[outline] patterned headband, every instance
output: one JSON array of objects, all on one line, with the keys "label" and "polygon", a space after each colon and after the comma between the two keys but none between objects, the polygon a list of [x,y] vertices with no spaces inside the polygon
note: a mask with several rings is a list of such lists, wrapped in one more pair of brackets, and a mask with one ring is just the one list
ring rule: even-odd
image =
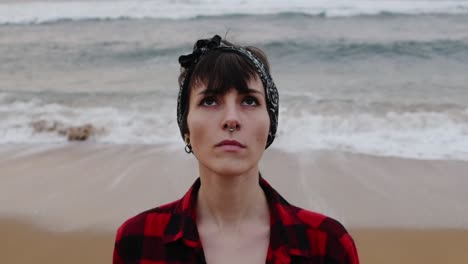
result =
[{"label": "patterned headband", "polygon": [[227,46],[221,42],[221,36],[216,35],[210,39],[204,39],[198,40],[191,54],[179,56],[179,63],[187,72],[184,79],[180,83],[180,87],[177,104],[177,120],[182,137],[184,139],[183,122],[183,118],[187,110],[188,102],[188,85],[190,82],[191,75],[195,66],[202,57],[211,51],[216,50],[220,50],[224,52],[233,52],[249,60],[255,67],[265,89],[266,95],[266,100],[267,108],[270,120],[270,128],[266,148],[268,148],[274,140],[277,131],[279,108],[279,99],[277,89],[273,80],[262,61],[255,56],[252,52],[243,48],[231,46]]}]

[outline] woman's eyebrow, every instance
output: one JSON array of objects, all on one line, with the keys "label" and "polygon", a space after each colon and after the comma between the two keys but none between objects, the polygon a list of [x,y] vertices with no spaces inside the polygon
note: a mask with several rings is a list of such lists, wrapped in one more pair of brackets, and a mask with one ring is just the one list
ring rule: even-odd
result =
[{"label": "woman's eyebrow", "polygon": [[249,88],[245,91],[239,92],[242,94],[262,94],[260,95],[264,94],[262,92],[255,89]]},{"label": "woman's eyebrow", "polygon": [[215,94],[215,92],[211,90],[207,89],[205,89],[196,94],[199,95],[204,95],[211,94],[209,95],[214,94]]},{"label": "woman's eyebrow", "polygon": [[[257,90],[252,88],[247,88],[247,90],[243,91],[239,91],[240,94],[258,94],[263,95],[263,92]],[[213,95],[218,94],[217,91],[214,91],[209,89],[205,89],[195,94],[198,95]]]}]

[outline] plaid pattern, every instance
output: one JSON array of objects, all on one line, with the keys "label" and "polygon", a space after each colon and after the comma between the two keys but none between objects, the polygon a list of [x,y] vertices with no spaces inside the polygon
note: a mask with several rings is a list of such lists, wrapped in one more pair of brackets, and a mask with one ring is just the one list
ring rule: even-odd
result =
[{"label": "plaid pattern", "polygon": [[[113,264],[138,264],[189,263],[206,263],[195,220],[195,206],[197,194],[201,183],[199,178],[180,200],[144,212],[126,221],[117,231],[113,259]],[[351,237],[340,223],[333,219],[320,214],[302,209],[291,205],[272,188],[264,179],[260,177],[260,184],[265,193],[269,203],[271,220],[270,233],[270,242],[266,260],[266,264],[293,263],[313,263],[330,264],[335,263],[358,264],[359,262],[355,245]]]}]

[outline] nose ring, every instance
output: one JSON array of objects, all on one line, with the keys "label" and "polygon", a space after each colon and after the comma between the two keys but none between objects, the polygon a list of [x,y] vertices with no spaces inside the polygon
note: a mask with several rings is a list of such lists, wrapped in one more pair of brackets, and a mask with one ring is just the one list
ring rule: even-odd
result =
[{"label": "nose ring", "polygon": [[231,127],[230,126],[228,130],[231,132],[234,132],[235,128]]}]

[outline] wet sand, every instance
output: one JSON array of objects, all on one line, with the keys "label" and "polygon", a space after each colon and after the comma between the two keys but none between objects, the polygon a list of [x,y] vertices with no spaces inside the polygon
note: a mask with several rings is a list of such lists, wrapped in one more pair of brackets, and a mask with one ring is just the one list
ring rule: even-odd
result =
[{"label": "wet sand", "polygon": [[36,263],[65,263],[69,264],[88,263],[111,263],[113,244],[113,233],[93,230],[83,230],[72,232],[54,232],[43,229],[25,222],[10,219],[6,220],[4,219],[0,221],[0,232],[3,236],[0,240],[1,253],[0,262],[5,263],[17,264]]},{"label": "wet sand", "polygon": [[468,263],[468,255],[467,251],[468,239],[468,229],[459,230],[453,229],[428,229],[424,230],[412,229],[361,229],[357,230],[350,230],[357,245],[362,264],[391,264],[389,263],[411,264],[422,263],[420,264],[453,263]]},{"label": "wet sand", "polygon": [[[24,222],[11,220],[0,220],[0,232],[4,238],[0,240],[0,246],[2,250],[2,263],[66,263],[70,264],[79,263],[111,263],[114,233],[95,230],[83,230],[72,232],[55,232],[45,230]],[[351,231],[358,248],[361,263],[366,264],[377,263],[381,264],[394,263],[406,264],[422,263],[426,264],[453,263],[468,263],[468,255],[466,251],[466,245],[468,245],[468,230],[444,229],[421,230],[407,229],[359,229]]]},{"label": "wet sand", "polygon": [[[85,143],[62,146],[49,146],[3,145],[0,149],[0,223],[2,263],[110,263],[115,230],[125,219],[141,211],[178,198],[185,193],[197,175],[197,165],[194,158],[184,153],[183,149],[171,150],[164,146],[125,146],[95,145]],[[262,163],[262,175],[291,203],[332,216],[344,223],[355,239],[363,263],[468,263],[466,248],[468,244],[468,210],[465,205],[468,198],[466,191],[468,162],[448,160],[415,160],[321,151],[291,154],[272,149],[267,152]]]}]

